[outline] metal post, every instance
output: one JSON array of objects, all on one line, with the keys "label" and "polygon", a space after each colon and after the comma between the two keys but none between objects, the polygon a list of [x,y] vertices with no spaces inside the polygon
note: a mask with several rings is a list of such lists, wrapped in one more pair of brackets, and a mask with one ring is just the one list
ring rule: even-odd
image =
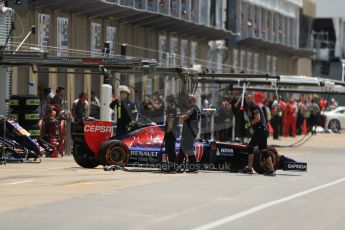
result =
[{"label": "metal post", "polygon": [[211,112],[211,141],[214,141],[215,140],[214,135],[215,128],[214,125],[214,121],[215,113],[213,112]]},{"label": "metal post", "polygon": [[71,119],[67,119],[65,123],[66,134],[65,155],[71,155],[72,153],[72,142],[71,125]]},{"label": "metal post", "polygon": [[35,34],[36,30],[36,27],[33,25],[31,28],[31,30],[29,32],[20,44],[13,53],[14,56],[15,54],[21,47],[31,34]]},{"label": "metal post", "polygon": [[342,66],[341,77],[341,81],[344,82],[345,82],[345,60],[343,60],[345,59],[341,60]]},{"label": "metal post", "polygon": [[[120,52],[121,56],[127,56],[127,44],[121,44],[121,50]],[[121,73],[120,78],[120,84],[124,82],[125,81],[126,83],[124,84],[127,84],[128,76],[127,74],[123,73]]]},{"label": "metal post", "polygon": [[236,126],[235,128],[236,122],[236,118],[234,113],[232,124],[232,141],[233,141],[236,139],[235,134],[236,136],[235,130]]},{"label": "metal post", "polygon": [[[0,164],[4,164],[2,163],[6,164],[5,148],[5,143],[3,145],[1,157],[2,159],[1,158],[1,162]],[[3,137],[5,142],[6,139],[6,120],[4,116],[3,118],[3,124],[4,122],[3,127],[4,127],[3,130],[4,134]]]}]

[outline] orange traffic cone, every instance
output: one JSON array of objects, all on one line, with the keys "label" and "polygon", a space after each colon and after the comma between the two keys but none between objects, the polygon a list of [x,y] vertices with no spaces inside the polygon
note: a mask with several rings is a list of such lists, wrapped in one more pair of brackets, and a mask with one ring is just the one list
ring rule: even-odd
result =
[{"label": "orange traffic cone", "polygon": [[302,129],[302,134],[305,135],[308,133],[307,124],[306,118],[305,120],[304,118]]}]

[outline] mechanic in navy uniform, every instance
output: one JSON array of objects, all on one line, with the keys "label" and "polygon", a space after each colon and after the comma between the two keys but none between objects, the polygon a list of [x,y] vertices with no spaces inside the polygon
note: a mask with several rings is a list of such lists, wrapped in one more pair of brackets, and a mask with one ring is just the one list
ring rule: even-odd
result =
[{"label": "mechanic in navy uniform", "polygon": [[114,111],[116,115],[117,121],[116,136],[120,136],[124,135],[130,131],[132,127],[133,128],[136,123],[137,117],[138,112],[135,104],[129,99],[130,91],[128,87],[124,85],[121,85],[117,88],[120,92],[120,99],[115,99],[110,105],[110,109],[111,107]]},{"label": "mechanic in navy uniform", "polygon": [[179,129],[178,125],[179,123],[180,113],[179,109],[176,105],[176,99],[174,95],[168,95],[166,98],[167,111],[166,112],[165,136],[165,152],[167,153],[168,157],[169,163],[167,171],[170,172],[175,172],[176,168],[176,151],[175,147],[176,139],[179,135]]},{"label": "mechanic in navy uniform", "polygon": [[189,172],[196,172],[198,171],[196,163],[196,158],[195,154],[193,150],[194,141],[198,134],[199,130],[199,124],[201,116],[200,110],[196,104],[196,97],[192,94],[188,94],[188,109],[185,114],[181,115],[181,121],[183,122],[183,126],[181,138],[181,143],[180,150],[177,162],[178,164],[178,168],[177,172],[181,172],[181,167],[185,156],[188,156],[189,166]]},{"label": "mechanic in navy uniform", "polygon": [[250,141],[248,145],[248,166],[243,169],[243,173],[248,174],[253,174],[254,149],[257,145],[267,163],[268,162],[270,170],[264,174],[272,177],[276,175],[274,171],[272,160],[271,156],[268,154],[267,147],[267,140],[269,133],[267,123],[263,112],[261,108],[254,102],[254,95],[250,93],[245,95],[245,98],[247,106],[246,110],[249,120],[246,124],[246,128],[253,127],[254,132]]}]

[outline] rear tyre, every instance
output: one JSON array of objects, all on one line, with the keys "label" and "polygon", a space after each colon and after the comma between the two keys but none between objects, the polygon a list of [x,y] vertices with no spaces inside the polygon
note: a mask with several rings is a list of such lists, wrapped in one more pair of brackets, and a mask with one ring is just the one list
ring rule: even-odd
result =
[{"label": "rear tyre", "polygon": [[334,119],[330,121],[328,125],[328,128],[332,130],[334,132],[339,132],[341,128],[340,122],[338,120]]},{"label": "rear tyre", "polygon": [[89,157],[77,155],[73,154],[73,157],[76,163],[80,166],[84,168],[94,168],[98,166],[99,164],[99,163],[96,159]]},{"label": "rear tyre", "polygon": [[130,154],[128,147],[122,142],[118,140],[109,140],[103,144],[99,152],[98,157],[99,162],[103,165],[116,165],[121,164],[125,165],[128,162]]},{"label": "rear tyre", "polygon": [[[263,174],[269,171],[268,163],[266,161],[262,155],[262,153],[260,152],[254,155],[253,169],[254,169],[256,173],[261,174]],[[272,150],[268,150],[268,154],[271,156],[274,169],[275,170],[278,168],[279,164],[279,160],[278,153]]]}]

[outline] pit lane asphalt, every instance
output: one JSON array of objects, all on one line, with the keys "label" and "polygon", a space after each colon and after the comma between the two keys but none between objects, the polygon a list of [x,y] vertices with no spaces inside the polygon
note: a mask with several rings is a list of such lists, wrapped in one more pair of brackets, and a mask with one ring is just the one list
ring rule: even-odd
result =
[{"label": "pit lane asphalt", "polygon": [[[170,175],[151,172],[106,172],[99,168],[93,170],[80,168],[68,157],[61,159],[43,159],[42,164],[10,164],[0,167],[0,230],[23,229],[29,230],[46,229],[58,230],[79,229],[195,229],[256,229],[275,230],[306,229],[317,230],[330,229],[341,230],[345,229],[344,218],[345,203],[344,199],[345,183],[345,134],[318,134],[300,148],[280,148],[279,152],[298,160],[308,162],[308,173],[303,173],[278,171],[277,177],[267,177],[256,174],[252,176],[222,172],[202,172],[195,174]],[[269,144],[289,145],[299,139],[285,138],[279,141],[270,140]]]}]

